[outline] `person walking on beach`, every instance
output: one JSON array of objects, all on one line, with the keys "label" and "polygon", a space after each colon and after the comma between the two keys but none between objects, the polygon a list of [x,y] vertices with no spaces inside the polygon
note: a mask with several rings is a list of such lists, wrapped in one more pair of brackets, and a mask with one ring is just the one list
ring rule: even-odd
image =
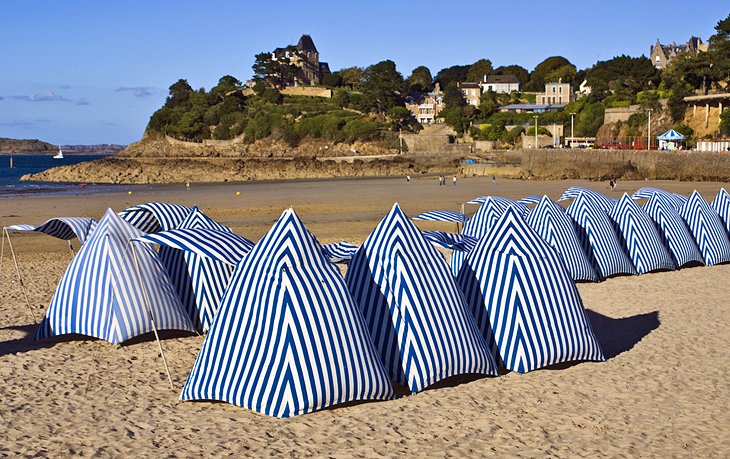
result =
[{"label": "person walking on beach", "polygon": [[611,178],[609,183],[610,185],[611,190],[614,191],[616,186],[616,180],[613,178]]},{"label": "person walking on beach", "polygon": [[410,175],[407,175],[406,177],[406,181],[409,182],[411,181]]},{"label": "person walking on beach", "polygon": [[190,183],[188,180],[186,183],[186,190],[189,191],[190,191]]},{"label": "person walking on beach", "polygon": [[453,185],[455,186],[457,183],[457,178],[458,177],[454,176],[452,182]]},{"label": "person walking on beach", "polygon": [[492,183],[496,183],[496,177],[494,174],[492,177]]}]

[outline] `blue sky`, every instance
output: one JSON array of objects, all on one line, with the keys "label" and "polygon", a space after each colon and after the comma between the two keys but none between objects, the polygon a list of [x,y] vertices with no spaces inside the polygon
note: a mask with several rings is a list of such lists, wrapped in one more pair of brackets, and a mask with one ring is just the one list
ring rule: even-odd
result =
[{"label": "blue sky", "polygon": [[441,68],[488,58],[496,65],[520,64],[529,70],[549,55],[563,55],[581,69],[619,54],[645,55],[658,37],[662,42],[685,41],[692,34],[707,39],[716,23],[730,12],[727,1],[704,0],[696,3],[665,0],[659,5],[646,1],[457,2],[404,1],[332,2],[294,2],[192,1],[130,0],[125,2],[25,0],[3,2],[0,48],[0,137],[37,138],[58,144],[129,143],[140,139],[150,115],[163,104],[169,85],[183,77],[194,87],[211,88],[222,75],[230,74],[242,80],[250,77],[254,54],[296,42],[302,33],[311,34],[323,60],[334,70],[355,65],[365,66],[391,58],[406,77],[417,65],[427,65],[434,75]]}]

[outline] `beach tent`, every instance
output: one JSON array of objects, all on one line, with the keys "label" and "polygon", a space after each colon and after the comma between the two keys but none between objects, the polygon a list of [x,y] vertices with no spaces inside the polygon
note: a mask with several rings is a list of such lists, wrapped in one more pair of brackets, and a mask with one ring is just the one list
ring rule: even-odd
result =
[{"label": "beach tent", "polygon": [[632,199],[648,199],[657,194],[657,198],[665,201],[675,209],[679,209],[688,199],[687,197],[680,194],[669,192],[658,188],[648,187],[642,187],[631,195]]},{"label": "beach tent", "polygon": [[721,219],[715,211],[699,193],[695,190],[685,204],[680,208],[679,213],[685,221],[694,238],[707,266],[713,265],[730,261],[730,242],[727,231]]},{"label": "beach tent", "polygon": [[190,207],[174,204],[153,202],[151,203],[141,204],[124,210],[119,213],[120,217],[145,233],[152,233],[176,228],[192,210]]},{"label": "beach tent", "polygon": [[595,271],[601,279],[618,274],[636,274],[636,271],[623,249],[608,214],[599,206],[597,202],[581,192],[567,208],[566,213],[573,219],[575,228],[585,252],[593,262]]},{"label": "beach tent", "polygon": [[[144,234],[109,209],[105,214],[90,237],[77,253],[59,283],[43,320],[38,328],[35,338],[39,339],[66,334],[82,334],[118,344],[140,335],[159,329],[171,329],[195,332],[193,325],[183,309],[166,272],[153,250],[141,246],[135,253],[127,241]],[[141,276],[137,275],[134,265],[138,265]]]},{"label": "beach tent", "polygon": [[[473,216],[467,220],[462,231],[462,234],[478,239],[486,235],[491,227],[507,208],[514,207],[520,215],[525,216],[530,210],[524,205],[510,199],[494,196],[485,196],[468,202],[481,204]],[[460,269],[464,261],[465,253],[460,251],[452,252],[451,263],[451,268],[453,276],[457,276]]]},{"label": "beach tent", "polygon": [[359,246],[351,244],[346,241],[341,241],[339,242],[321,245],[323,253],[332,263],[348,263],[357,251]]},{"label": "beach tent", "polygon": [[425,231],[421,233],[425,239],[437,246],[447,249],[459,251],[468,252],[476,245],[477,239],[463,234],[434,231]]},{"label": "beach tent", "polygon": [[10,234],[11,231],[42,233],[68,242],[68,247],[73,256],[74,251],[70,241],[76,237],[82,245],[96,224],[96,220],[92,218],[72,217],[56,217],[48,220],[39,226],[24,224],[11,225],[2,229],[2,241],[0,244],[0,272],[2,272],[2,267],[4,256],[5,239],[7,238],[10,251],[16,272],[18,282],[34,323],[36,322],[35,314],[32,309],[23,278]]},{"label": "beach tent", "polygon": [[659,150],[668,149],[672,150],[676,149],[676,143],[684,139],[684,135],[678,132],[673,129],[671,129],[661,135],[656,137],[659,142]]},{"label": "beach tent", "polygon": [[517,201],[518,203],[525,204],[539,204],[542,198],[543,197],[539,196],[534,195],[532,196],[528,196],[524,197]]},{"label": "beach tent", "polygon": [[391,378],[415,393],[440,380],[459,374],[471,373],[496,375],[496,366],[455,281],[443,259],[396,203],[366,240],[353,258],[346,276],[347,286],[364,317],[375,345]]},{"label": "beach tent", "polygon": [[670,254],[663,244],[660,236],[652,220],[631,198],[628,194],[624,193],[623,197],[619,200],[609,214],[611,218],[623,244],[624,249],[629,256],[638,274],[659,270],[675,270],[676,266]]},{"label": "beach tent", "polygon": [[469,254],[457,279],[480,329],[498,360],[506,369],[522,373],[557,363],[579,360],[604,360],[603,353],[593,332],[578,291],[557,252],[544,241],[513,208],[508,208],[487,236],[483,237]]},{"label": "beach tent", "polygon": [[584,251],[571,219],[562,207],[544,195],[538,204],[530,213],[526,219],[527,224],[549,245],[557,251],[565,265],[573,280],[579,280],[596,281],[600,280],[592,265],[591,261]]},{"label": "beach tent", "polygon": [[677,267],[681,267],[689,263],[695,263],[704,264],[704,261],[692,235],[678,211],[671,200],[666,200],[659,194],[653,194],[643,206],[644,212],[651,218],[660,235],[662,242],[668,249]]},{"label": "beach tent", "polygon": [[722,187],[711,204],[716,213],[718,214],[723,222],[728,233],[730,234],[730,194]]},{"label": "beach tent", "polygon": [[168,272],[185,309],[197,329],[207,331],[217,311],[224,291],[228,284],[236,264],[250,251],[254,243],[233,233],[229,229],[205,216],[196,206],[187,218],[183,220],[177,229],[148,234],[134,239],[134,241],[160,245],[160,258]]},{"label": "beach tent", "polygon": [[379,400],[391,398],[394,394],[392,386],[373,346],[362,318],[338,270],[323,254],[320,246],[292,209],[285,211],[270,230],[237,265],[220,307],[180,396],[180,400],[220,400],[274,417],[288,417],[355,400]]},{"label": "beach tent", "polygon": [[616,202],[616,199],[607,196],[597,191],[588,188],[577,186],[572,186],[565,191],[558,200],[559,201],[578,198],[577,197],[582,194],[584,198],[592,202],[605,212],[609,212],[613,207]]},{"label": "beach tent", "polygon": [[413,220],[436,221],[462,223],[466,220],[466,216],[464,214],[457,212],[445,210],[435,210],[422,213],[413,218]]}]

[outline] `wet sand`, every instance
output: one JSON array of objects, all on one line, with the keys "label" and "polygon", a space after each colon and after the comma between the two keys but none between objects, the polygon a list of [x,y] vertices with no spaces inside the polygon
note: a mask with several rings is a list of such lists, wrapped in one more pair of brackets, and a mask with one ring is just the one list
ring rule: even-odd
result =
[{"label": "wet sand", "polygon": [[[121,347],[77,336],[33,342],[35,329],[13,275],[7,249],[0,278],[0,411],[4,434],[0,439],[0,456],[224,456],[380,456],[669,457],[722,457],[730,455],[730,384],[728,380],[730,341],[730,265],[692,268],[672,272],[614,278],[599,284],[578,285],[608,362],[580,363],[520,375],[511,373],[498,378],[458,378],[424,392],[390,401],[339,407],[287,420],[273,419],[222,403],[180,402],[176,399],[204,338],[195,336],[169,336],[163,342],[177,388],[170,391],[155,343],[149,335]],[[182,186],[131,187],[128,192],[0,197],[0,225],[39,223],[52,216],[100,216],[108,206],[118,211],[140,202],[163,201],[200,206],[204,212],[254,241],[261,237],[286,207],[293,206],[309,229],[324,243],[345,239],[360,244],[396,200],[410,216],[431,209],[458,210],[464,201],[486,193],[513,198],[544,193],[555,199],[570,185],[584,185],[610,194],[607,184],[578,181],[534,182],[461,177],[456,185],[439,186],[435,178],[336,180],[299,182],[193,185],[189,192]],[[43,235],[13,235],[35,314],[40,318],[71,256],[65,243]],[[710,200],[724,183],[619,182],[615,195],[649,185],[687,194],[695,188]],[[423,222],[422,228],[452,230],[452,225]]]}]

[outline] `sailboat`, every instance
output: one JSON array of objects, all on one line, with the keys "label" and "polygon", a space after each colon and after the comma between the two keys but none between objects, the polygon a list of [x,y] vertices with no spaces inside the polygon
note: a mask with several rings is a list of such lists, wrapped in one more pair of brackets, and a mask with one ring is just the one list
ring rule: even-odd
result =
[{"label": "sailboat", "polygon": [[62,150],[60,144],[59,146],[59,150],[57,154],[53,156],[53,159],[62,159],[64,158]]}]

